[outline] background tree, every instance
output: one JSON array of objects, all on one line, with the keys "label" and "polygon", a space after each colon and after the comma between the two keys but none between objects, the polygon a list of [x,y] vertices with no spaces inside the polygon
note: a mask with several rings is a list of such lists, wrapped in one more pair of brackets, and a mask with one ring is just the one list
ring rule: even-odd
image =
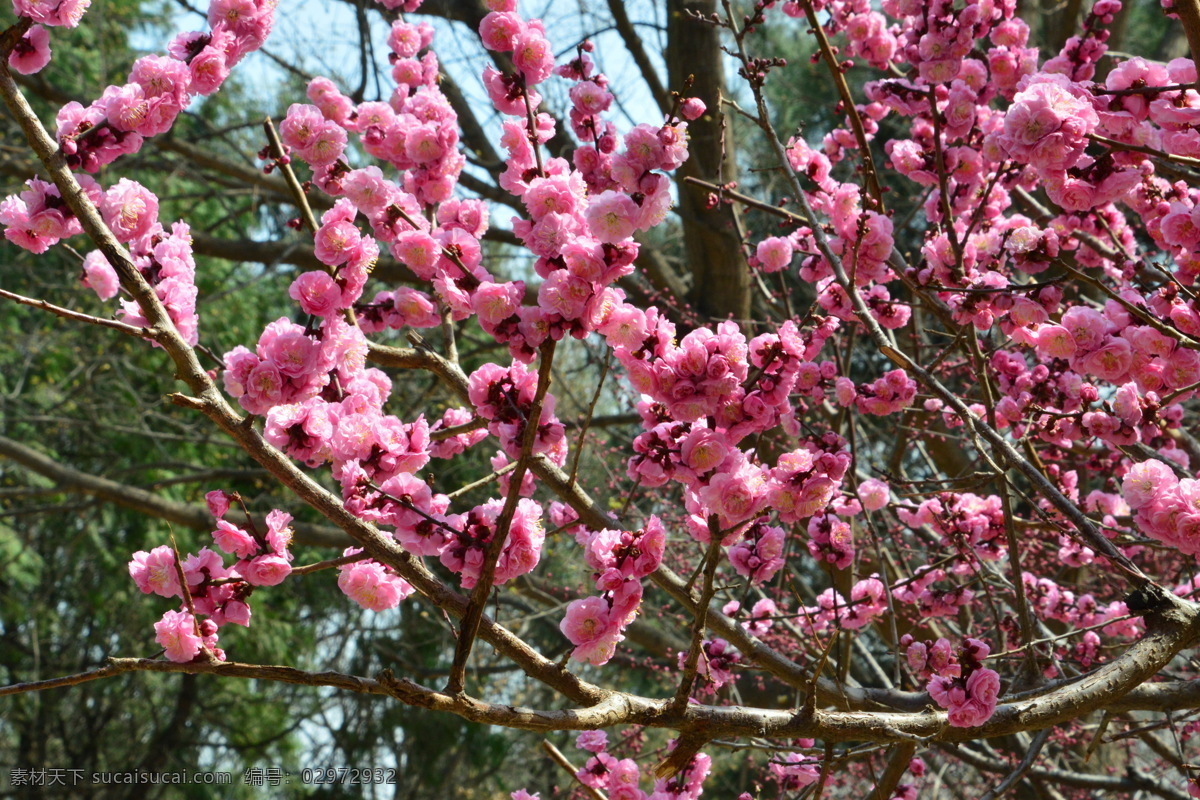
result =
[{"label": "background tree", "polygon": [[[756,498],[763,525],[725,518],[715,477],[654,485],[646,456],[673,423],[673,436],[723,429],[717,409],[695,418],[654,387],[658,406],[642,404],[628,382],[630,353],[614,353],[612,332],[522,346],[524,330],[509,344],[546,374],[524,400],[510,398],[519,424],[536,415],[550,385],[569,455],[556,465],[549,452],[556,422],[547,420],[544,443],[513,435],[506,458],[489,462],[496,440],[416,471],[462,511],[518,497],[493,470],[532,471],[550,532],[537,572],[517,578],[488,598],[430,557],[422,564],[319,490],[344,489],[322,469],[303,477],[213,395],[205,371],[282,315],[316,337],[323,324],[282,298],[302,271],[331,265],[329,212],[339,173],[316,164],[303,198],[285,179],[284,158],[253,156],[266,142],[258,123],[263,91],[232,82],[97,175],[106,188],[120,177],[153,187],[160,220],[187,219],[197,260],[201,360],[144,295],[143,310],[193,399],[160,400],[180,386],[163,373],[164,353],[104,331],[114,342],[97,355],[91,328],[55,325],[43,309],[10,306],[1,451],[8,527],[1,529],[6,683],[17,684],[0,732],[1,762],[96,770],[327,764],[398,768],[397,796],[547,793],[571,780],[553,760],[533,772],[519,762],[543,734],[505,732],[477,722],[541,731],[581,726],[556,715],[565,703],[609,732],[609,753],[683,776],[659,791],[687,795],[700,772],[713,796],[910,796],[922,778],[930,792],[1024,791],[1048,797],[1100,791],[1178,797],[1192,778],[1188,720],[1160,712],[1189,714],[1195,609],[1162,589],[1186,579],[1172,522],[1156,522],[1128,479],[1145,470],[1156,490],[1187,492],[1198,447],[1181,420],[1192,407],[1192,264],[1169,224],[1145,210],[1156,196],[1174,214],[1188,211],[1191,154],[1098,138],[1086,145],[1090,158],[1143,183],[1088,207],[997,156],[982,131],[987,107],[999,115],[1015,101],[1013,87],[975,102],[976,126],[952,132],[949,105],[928,114],[928,53],[887,58],[880,72],[842,59],[872,60],[863,28],[879,12],[847,5],[732,9],[726,3],[600,4],[546,22],[563,63],[585,54],[570,45],[594,36],[623,129],[665,117],[689,121],[690,159],[674,172],[673,216],[638,233],[637,269],[615,281],[636,307],[661,309],[680,337],[732,316],[746,337],[775,336],[793,319],[806,337],[830,339],[800,359],[829,372],[783,401],[789,411],[738,445],[726,483],[753,473],[783,492]],[[208,489],[236,490],[257,523],[229,519],[251,531],[272,508],[296,515],[296,565],[332,559],[351,541],[431,601],[381,612],[331,602],[331,572],[254,593],[254,628],[222,627],[221,647],[250,664],[288,664],[304,673],[132,659],[89,673],[109,655],[143,653],[156,610],[122,574],[129,552],[161,547],[174,532],[182,555],[212,542]],[[520,108],[499,115],[475,73],[485,60],[543,92],[555,133],[537,150],[537,169],[554,156],[574,161],[590,138],[570,129],[583,107],[559,85],[531,79],[530,54],[477,44],[491,8],[503,3],[429,1],[417,9],[463,56],[429,63],[455,120],[466,167],[458,187],[492,203],[493,225],[481,236],[487,284],[513,288],[529,307],[557,308],[536,286],[559,266],[535,261],[508,215],[541,219],[511,191],[515,144],[495,145]],[[388,408],[408,424],[455,407],[469,437],[487,414],[505,414],[469,394],[467,377],[511,360],[494,319],[480,324],[452,309],[471,282],[439,286],[440,301],[420,274],[430,267],[403,249],[382,254],[355,312],[366,327],[386,325],[394,300],[369,300],[376,288],[424,290],[437,307],[418,340],[401,330],[374,330],[372,360],[392,375]],[[315,73],[332,75],[349,105],[386,101],[405,45],[381,41],[398,10],[350,4],[329,42],[269,43],[242,72],[279,85],[276,118],[295,165],[312,160],[298,138],[294,109]],[[645,532],[657,516],[672,544],[615,654],[582,654],[563,609],[580,614],[580,597],[616,602],[580,559],[578,526]],[[88,104],[105,84],[120,85],[137,53],[124,49],[135,8],[97,7],[107,25],[55,31],[52,66],[20,83],[45,121],[71,99]],[[1046,356],[1055,345],[1031,340],[1042,324],[1029,303],[1105,308],[1109,336],[1147,344],[1176,371],[1164,389],[1141,378],[1132,393],[1144,417],[1115,423],[1134,401],[1116,369]],[[1055,53],[1075,92],[1098,99],[1115,60],[1080,45],[1163,30],[1150,4],[1029,12],[1031,42]],[[60,247],[34,261],[14,247],[4,289],[103,317],[112,311],[77,286],[81,254]],[[887,218],[892,273],[858,295],[853,277],[820,275],[861,266],[863,241]],[[1096,395],[1022,394],[1014,351],[1043,361],[1052,374],[1096,386]],[[801,450],[854,459],[829,485],[776,477]],[[66,180],[44,149],[5,149],[13,192],[33,173]],[[760,582],[736,559],[782,530],[786,563]],[[104,670],[183,671],[185,676],[119,676],[28,694],[30,683],[54,675],[110,676]],[[884,7],[913,36],[966,10]],[[938,693],[1005,677],[997,713]],[[1188,115],[1194,96],[1169,85],[1165,70],[1135,86]],[[727,407],[782,368],[774,355],[729,389]],[[800,127],[801,137],[835,156],[830,181],[801,139],[783,144]],[[371,163],[373,143],[351,137],[346,169]],[[604,757],[571,756],[616,797],[615,779],[599,777]],[[144,787],[86,787],[92,796],[143,795]],[[595,323],[560,313],[549,323],[587,333]],[[963,168],[963,149],[985,153],[990,172]],[[1176,34],[1158,38],[1156,57],[1180,56]],[[11,104],[6,142],[32,117]],[[1019,45],[980,37],[971,56]],[[874,381],[897,364],[917,381]],[[136,296],[138,273],[108,255]],[[379,220],[358,217],[359,232],[382,237]],[[341,96],[310,89],[309,99],[337,107]],[[1099,766],[1142,769],[1146,777],[1117,777]],[[755,707],[748,721],[722,711],[732,704]],[[137,29],[161,53],[162,30]],[[993,190],[1018,208],[994,213]],[[205,411],[241,450],[195,412]]]}]

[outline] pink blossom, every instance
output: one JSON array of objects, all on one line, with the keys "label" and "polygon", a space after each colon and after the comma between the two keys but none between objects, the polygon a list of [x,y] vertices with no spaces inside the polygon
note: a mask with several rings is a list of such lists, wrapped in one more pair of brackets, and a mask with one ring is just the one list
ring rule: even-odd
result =
[{"label": "pink blossom", "polygon": [[890,489],[886,482],[876,479],[866,479],[859,484],[858,493],[864,508],[869,511],[877,511],[886,507],[890,499]]},{"label": "pink blossom", "polygon": [[196,631],[196,620],[189,612],[166,611],[159,622],[155,623],[156,640],[165,650],[166,657],[171,661],[178,663],[185,663],[193,661],[201,650],[203,641]]},{"label": "pink blossom", "polygon": [[341,289],[327,272],[320,271],[311,271],[301,274],[289,287],[289,296],[298,302],[305,313],[315,316],[324,317],[336,312],[340,307],[342,294]]},{"label": "pink blossom", "polygon": [[132,66],[129,77],[131,83],[141,86],[147,98],[163,98],[164,112],[172,117],[188,104],[189,100],[190,73],[186,64],[179,60],[168,56],[148,55],[138,59]]},{"label": "pink blossom", "polygon": [[119,241],[126,243],[145,235],[158,220],[158,200],[149,190],[137,183],[128,179],[123,178],[107,191],[99,208],[105,221]]},{"label": "pink blossom", "polygon": [[205,500],[207,508],[212,515],[219,520],[223,518],[230,508],[231,496],[222,490],[215,490],[208,492],[205,496]]},{"label": "pink blossom", "polygon": [[244,558],[248,558],[256,554],[260,548],[258,542],[246,531],[221,518],[217,524],[217,529],[212,535],[217,546],[225,552]]},{"label": "pink blossom", "polygon": [[131,576],[141,591],[148,594],[152,592],[164,597],[176,597],[181,593],[175,554],[171,547],[165,545],[154,548],[151,552],[139,551],[134,553],[128,567]]},{"label": "pink blossom", "polygon": [[492,50],[503,51],[509,51],[514,48],[516,40],[525,30],[525,25],[518,15],[509,11],[504,12],[494,11],[485,16],[480,24],[479,33],[485,47]]},{"label": "pink blossom", "polygon": [[604,243],[618,243],[630,237],[635,229],[634,220],[638,213],[638,207],[627,195],[614,191],[605,191],[591,199],[585,214],[591,234]]},{"label": "pink blossom", "polygon": [[280,138],[285,145],[295,150],[303,150],[309,147],[315,142],[317,137],[325,128],[326,124],[323,116],[316,106],[304,104],[292,104],[279,127]]},{"label": "pink blossom", "polygon": [[535,85],[542,82],[551,75],[554,64],[554,54],[549,42],[541,32],[530,27],[513,39],[513,63],[521,71],[529,85]]},{"label": "pink blossom", "polygon": [[[401,601],[410,596],[414,590],[412,586],[398,576],[388,571],[382,564],[369,560],[363,560],[344,565],[339,568],[338,585],[342,592],[364,609],[378,612],[397,607]],[[360,551],[350,548],[344,555],[350,555]]]},{"label": "pink blossom", "polygon": [[607,736],[604,730],[595,730],[593,731],[584,731],[579,734],[576,740],[576,747],[594,753],[599,753],[605,751],[607,744]]},{"label": "pink blossom", "polygon": [[1127,374],[1132,363],[1132,348],[1124,338],[1110,337],[1096,349],[1076,361],[1078,368],[1103,380],[1116,383]]},{"label": "pink blossom", "polygon": [[238,569],[247,582],[256,586],[274,586],[286,579],[292,569],[288,558],[283,555],[272,553],[268,553],[248,560],[239,562]]},{"label": "pink blossom", "polygon": [[39,23],[50,26],[62,26],[70,28],[76,27],[90,4],[91,0],[14,0],[13,9],[16,15],[29,18]]},{"label": "pink blossom", "polygon": [[33,25],[16,43],[9,55],[8,60],[9,67],[20,74],[29,75],[38,72],[48,64],[51,56],[48,31],[40,25]]},{"label": "pink blossom", "polygon": [[1077,345],[1075,339],[1067,329],[1060,325],[1043,325],[1038,328],[1036,340],[1038,350],[1053,358],[1068,358],[1076,353]]},{"label": "pink blossom", "polygon": [[762,584],[770,580],[784,564],[782,556],[786,537],[783,528],[765,525],[766,517],[762,517],[746,529],[741,540],[728,549],[728,558],[737,573],[746,577],[756,584]]},{"label": "pink blossom", "polygon": [[1122,496],[1131,509],[1137,510],[1149,505],[1176,485],[1177,481],[1173,472],[1164,462],[1154,459],[1135,464],[1122,480]]},{"label": "pink blossom", "polygon": [[599,666],[608,662],[613,656],[619,635],[610,624],[610,614],[608,605],[603,598],[593,596],[568,603],[565,616],[560,624],[560,628],[564,635],[575,647],[571,659]]},{"label": "pink blossom", "polygon": [[291,545],[294,536],[294,532],[290,524],[293,518],[286,512],[274,509],[267,514],[265,521],[267,528],[265,538],[268,549],[273,553],[284,555],[289,562],[292,558],[288,550]]},{"label": "pink blossom", "polygon": [[82,283],[93,290],[101,300],[110,300],[119,293],[120,288],[118,276],[101,251],[96,250],[88,253],[83,262],[83,274]]},{"label": "pink blossom", "polygon": [[1083,153],[1086,143],[1085,136],[1094,131],[1098,123],[1098,118],[1090,103],[1083,99],[1083,91],[1061,76],[1043,74],[1017,94],[1005,117],[1003,135],[1000,141],[1011,157],[1031,163],[1041,171],[1062,171],[1073,167]]},{"label": "pink blossom", "polygon": [[688,97],[681,103],[680,112],[681,116],[687,120],[695,120],[702,116],[707,109],[703,101],[696,97]]},{"label": "pink blossom", "polygon": [[759,243],[756,250],[756,255],[763,272],[771,273],[781,271],[789,265],[792,259],[793,251],[792,245],[789,239],[781,237],[770,237]]},{"label": "pink blossom", "polygon": [[230,66],[225,47],[219,46],[217,36],[213,36],[213,43],[203,48],[188,64],[190,72],[190,91],[206,96],[210,95],[216,92],[229,76],[230,72]]}]

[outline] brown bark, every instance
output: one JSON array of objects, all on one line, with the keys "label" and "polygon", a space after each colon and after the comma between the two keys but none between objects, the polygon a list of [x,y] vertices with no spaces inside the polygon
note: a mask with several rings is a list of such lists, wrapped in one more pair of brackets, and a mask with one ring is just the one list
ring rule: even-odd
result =
[{"label": "brown bark", "polygon": [[731,315],[742,320],[749,316],[751,280],[735,230],[732,209],[727,206],[706,210],[708,191],[685,181],[688,176],[719,183],[736,180],[737,175],[731,131],[723,131],[720,100],[726,92],[719,28],[695,18],[695,13],[707,17],[717,10],[716,0],[669,0],[667,7],[668,48],[667,57],[669,86],[679,92],[690,75],[695,77],[689,94],[700,98],[709,109],[703,116],[689,124],[689,160],[676,172],[680,201],[679,207],[687,260],[692,276],[692,284],[688,299],[701,316],[723,318]]}]

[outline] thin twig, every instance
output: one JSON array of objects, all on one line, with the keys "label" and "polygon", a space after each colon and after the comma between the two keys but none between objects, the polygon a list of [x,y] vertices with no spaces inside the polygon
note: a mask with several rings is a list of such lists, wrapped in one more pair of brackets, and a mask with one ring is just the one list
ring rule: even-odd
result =
[{"label": "thin twig", "polygon": [[304,190],[292,169],[278,134],[269,116],[263,121],[263,127],[268,139],[270,151],[291,192],[300,214],[301,220],[310,233],[315,234],[319,227]]},{"label": "thin twig", "polygon": [[156,332],[147,327],[135,326],[115,320],[106,319],[60,307],[43,300],[26,297],[15,293],[0,289],[0,297],[12,300],[18,303],[41,309],[70,320],[96,325],[114,330],[134,337],[153,339]]},{"label": "thin twig", "polygon": [[461,624],[447,687],[448,694],[456,695],[462,692],[466,668],[487,599],[491,591],[497,563],[504,547],[520,496],[520,488],[529,466],[533,447],[537,437],[543,402],[549,387],[556,342],[552,338],[542,345],[536,390],[524,427],[520,454],[509,484],[509,492],[497,521],[495,530]]}]

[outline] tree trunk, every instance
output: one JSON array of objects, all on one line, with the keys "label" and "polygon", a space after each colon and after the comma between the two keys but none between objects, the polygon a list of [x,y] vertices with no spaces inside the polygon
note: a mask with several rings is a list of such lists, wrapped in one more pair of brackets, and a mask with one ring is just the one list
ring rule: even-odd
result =
[{"label": "tree trunk", "polygon": [[737,175],[732,134],[728,119],[723,143],[720,99],[726,90],[719,28],[692,17],[693,12],[707,17],[718,9],[715,0],[667,0],[668,49],[667,54],[669,88],[681,91],[689,75],[695,76],[689,94],[702,99],[709,110],[702,117],[689,123],[689,159],[677,173],[681,217],[687,261],[692,275],[692,285],[688,300],[702,317],[746,319],[750,314],[750,275],[739,245],[731,209],[727,206],[712,210],[705,209],[709,191],[683,182],[684,177],[692,176],[715,182],[735,181]]}]

